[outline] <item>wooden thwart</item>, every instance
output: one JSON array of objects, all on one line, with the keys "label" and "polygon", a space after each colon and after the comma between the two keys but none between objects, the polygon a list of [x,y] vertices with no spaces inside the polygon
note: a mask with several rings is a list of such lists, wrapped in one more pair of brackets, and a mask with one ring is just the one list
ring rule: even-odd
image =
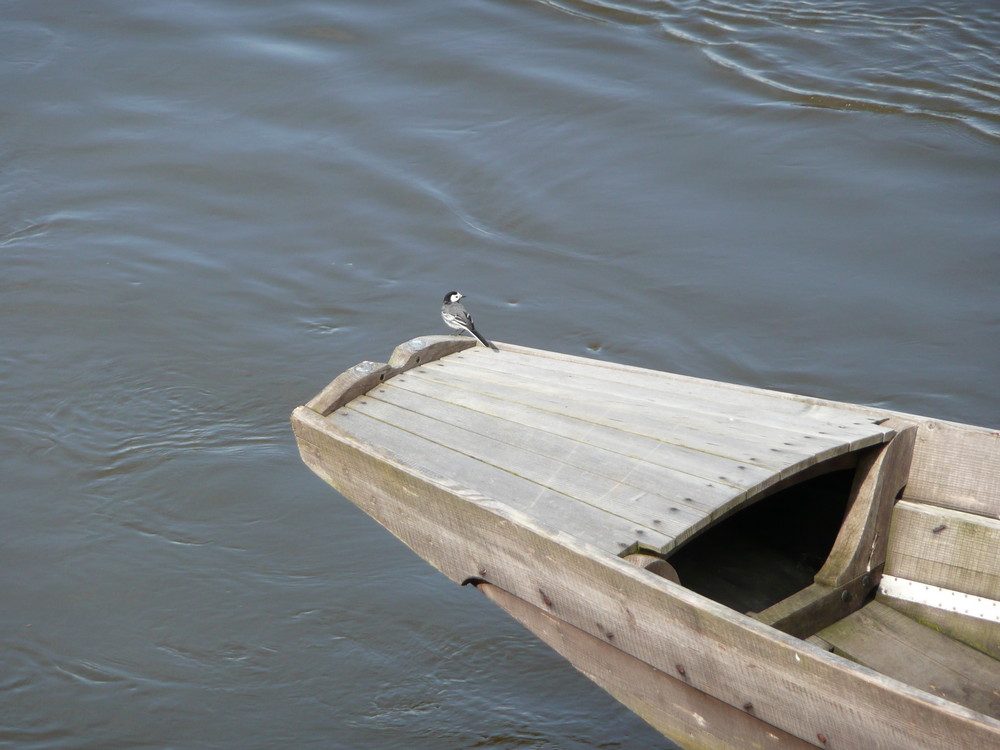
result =
[{"label": "wooden thwart", "polygon": [[796,637],[805,639],[859,608],[864,602],[876,585],[881,567],[854,580],[835,587],[815,583],[753,616],[757,620]]},{"label": "wooden thwart", "polygon": [[[903,500],[895,506],[890,534],[885,573],[899,578],[995,601],[1000,601],[1000,520],[968,512]],[[995,622],[925,604],[896,599],[881,592],[879,598],[912,617],[999,660],[1000,656],[1000,626]]]}]

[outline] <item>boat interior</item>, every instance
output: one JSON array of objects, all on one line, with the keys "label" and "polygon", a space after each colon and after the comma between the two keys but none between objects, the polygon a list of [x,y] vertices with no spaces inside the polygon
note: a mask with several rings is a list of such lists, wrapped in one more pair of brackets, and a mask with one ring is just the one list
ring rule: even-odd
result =
[{"label": "boat interior", "polygon": [[[680,584],[713,600],[903,682],[995,718],[1000,718],[1000,626],[977,616],[954,613],[944,621],[935,607],[917,606],[883,593],[879,586],[883,573],[906,572],[903,548],[930,548],[945,541],[943,534],[969,526],[973,538],[986,539],[1000,532],[1000,523],[987,518],[910,501],[903,502],[909,470],[908,448],[880,466],[873,459],[883,448],[863,450],[851,466],[817,467],[806,480],[791,483],[733,514],[672,552],[668,560]],[[865,503],[865,471],[891,472],[896,461],[898,478],[874,505],[885,505],[882,513],[874,506],[865,515],[851,510]],[[994,548],[992,569],[988,559],[967,567],[980,569],[980,585],[991,586],[1000,568],[1000,555]],[[849,564],[836,548],[857,545]],[[867,531],[850,528],[863,515]],[[990,554],[982,542],[973,549]],[[874,553],[864,560],[867,547]]]},{"label": "boat interior", "polygon": [[842,468],[811,478],[778,491],[726,518],[678,549],[668,558],[685,587],[741,612],[751,614],[761,612],[812,584],[831,551],[845,515],[854,472],[852,468]]}]

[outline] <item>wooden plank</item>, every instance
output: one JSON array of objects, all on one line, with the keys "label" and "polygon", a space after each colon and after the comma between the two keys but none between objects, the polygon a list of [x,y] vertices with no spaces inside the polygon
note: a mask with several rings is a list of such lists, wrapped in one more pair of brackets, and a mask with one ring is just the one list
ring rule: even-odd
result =
[{"label": "wooden plank", "polygon": [[[471,409],[387,384],[368,394],[365,399],[398,407],[412,413],[415,417],[399,414],[397,418],[407,420],[422,416],[450,426],[456,426],[482,437],[490,437],[522,448],[526,453],[522,459],[537,463],[547,459],[568,464],[655,496],[656,507],[663,507],[665,503],[683,503],[670,513],[684,513],[687,508],[698,508],[708,511],[714,510],[719,502],[743,495],[743,488],[724,482],[719,478],[708,480],[675,467],[651,462],[645,455],[629,455],[593,445],[571,436],[540,429],[534,424],[527,424]],[[441,434],[439,442],[467,452],[471,445],[463,433]],[[763,478],[770,475],[769,471],[751,465],[745,473]],[[518,465],[511,464],[508,469],[518,474]],[[729,471],[736,472],[739,468],[730,462]],[[708,497],[704,506],[696,498]],[[367,409],[380,408],[375,404],[370,404]]]},{"label": "wooden plank", "polygon": [[892,608],[876,601],[871,603],[820,633],[820,637],[833,645],[836,652],[908,684],[992,717],[1000,719],[1000,663],[986,655],[918,623]]},{"label": "wooden plank", "polygon": [[[1000,601],[1000,552],[1000,521],[973,513],[903,500],[896,504],[891,525],[885,572],[891,575],[977,596]],[[1000,627],[997,623],[939,609],[931,606],[896,599],[879,592],[878,599],[913,618],[995,658],[1000,660]]]},{"label": "wooden plank", "polygon": [[911,750],[938,750],[942,747],[992,747],[1000,743],[1000,723],[845,661],[765,626],[565,534],[541,526],[528,517],[454,483],[425,475],[352,439],[328,435],[325,421],[305,409],[298,409],[293,419],[304,462],[454,581],[479,578],[546,609],[549,613],[669,674],[681,666],[690,685],[736,707],[751,701],[759,718],[818,745],[820,733],[834,747],[907,748]]},{"label": "wooden plank", "polygon": [[877,569],[835,588],[815,583],[753,616],[757,620],[798,638],[809,638],[858,609],[877,582],[881,569]]},{"label": "wooden plank", "polygon": [[[709,510],[713,520],[723,517],[742,505],[747,497],[757,496],[782,481],[808,470],[818,464],[839,458],[848,447],[843,445],[816,453],[790,453],[791,449],[784,445],[778,448],[761,443],[750,435],[718,439],[693,428],[686,428],[666,419],[644,412],[643,419],[650,428],[638,424],[639,419],[616,419],[597,427],[616,429],[622,432],[706,453],[732,457],[735,462],[736,472],[718,476],[717,481],[742,485],[747,492]],[[441,398],[460,398],[442,393],[439,388],[449,388],[455,393],[463,393],[463,403],[478,406],[484,396],[499,400],[498,408],[510,408],[514,397],[530,403],[519,404],[523,408],[575,419],[587,426],[593,425],[593,409],[554,390],[552,394],[525,399],[522,393],[501,385],[486,386],[482,383],[468,383],[440,373],[448,363],[435,363],[431,366],[412,371],[392,382],[399,388],[412,389],[417,382],[417,389]],[[786,461],[784,467],[761,480],[753,467],[765,462]],[[748,466],[744,471],[739,468],[741,461]],[[812,445],[810,450],[818,450],[818,446]]]},{"label": "wooden plank", "polygon": [[695,423],[689,418],[678,417],[675,422],[671,414],[633,405],[629,408],[575,397],[553,384],[549,387],[532,389],[516,388],[502,382],[460,380],[443,372],[448,363],[441,363],[438,367],[423,368],[409,373],[398,381],[401,388],[412,379],[424,380],[485,395],[560,415],[571,417],[587,423],[610,427],[693,450],[729,458],[739,463],[770,465],[779,460],[783,466],[779,478],[791,475],[821,461],[836,457],[849,450],[851,446],[835,445],[813,439],[783,440],[777,444],[763,436],[729,427],[726,434],[706,430],[704,424]]},{"label": "wooden plank", "polygon": [[889,535],[889,549],[886,562],[886,573],[893,576],[1000,601],[1000,521],[970,513],[905,501],[896,504]]},{"label": "wooden plank", "polygon": [[877,595],[876,599],[899,611],[907,616],[936,630],[949,637],[962,642],[988,655],[994,659],[1000,660],[1000,628],[997,623],[935,608],[927,605],[904,601],[889,597],[880,591]]},{"label": "wooden plank", "polygon": [[[1000,430],[933,419],[908,413],[731,383],[716,382],[674,373],[657,373],[675,382],[678,388],[706,385],[720,390],[719,400],[725,400],[727,391],[736,395],[764,393],[791,403],[830,407],[859,415],[864,419],[878,419],[894,416],[918,425],[910,478],[904,497],[912,500],[1000,519]],[[506,344],[504,352],[525,354],[559,363],[570,363],[598,367],[612,374],[651,372],[643,368]]]},{"label": "wooden plank", "polygon": [[771,454],[757,449],[764,457],[732,458],[628,431],[620,426],[611,427],[590,422],[584,417],[547,410],[548,404],[537,406],[514,402],[501,396],[461,387],[455,382],[424,377],[408,377],[394,380],[391,386],[443,402],[550,432],[625,455],[641,457],[648,462],[671,468],[683,466],[686,472],[705,479],[716,481],[737,471],[755,471],[750,476],[757,480],[767,479],[783,470],[786,465],[779,454]]},{"label": "wooden plank", "polygon": [[916,428],[893,422],[899,431],[890,442],[879,447],[869,449],[859,462],[849,498],[848,511],[829,556],[815,578],[816,583],[836,588],[861,577],[884,565],[890,518],[893,506],[908,477]]},{"label": "wooden plank", "polygon": [[[509,360],[519,355],[529,358],[537,368],[546,367],[571,373],[577,368],[586,373],[603,373],[602,377],[621,383],[638,383],[644,378],[679,396],[689,396],[718,404],[721,408],[748,406],[769,415],[788,415],[837,426],[842,429],[858,428],[863,436],[884,417],[897,416],[907,419],[907,415],[880,409],[768,389],[705,379],[666,371],[653,370],[617,363],[507,344],[505,360]],[[485,366],[487,360],[475,360]],[[757,416],[766,420],[769,416]]]},{"label": "wooden plank", "polygon": [[[570,403],[582,405],[588,412],[592,421],[616,424],[626,421],[630,424],[650,423],[659,425],[684,426],[723,439],[734,437],[745,439],[748,435],[771,446],[788,446],[805,453],[813,453],[835,447],[845,446],[844,451],[856,449],[881,442],[891,433],[876,426],[849,429],[842,437],[835,426],[815,423],[803,418],[789,418],[779,425],[768,424],[714,408],[702,411],[700,402],[694,402],[661,390],[640,398],[635,390],[583,381],[571,381],[554,372],[542,377],[538,370],[526,366],[505,371],[470,364],[471,357],[463,354],[442,361],[435,371],[472,384],[487,384],[509,391],[513,401],[526,394],[547,397],[558,397]],[[743,408],[743,414],[753,413],[752,409]]]},{"label": "wooden plank", "polygon": [[[656,495],[649,490],[608,476],[608,471],[592,471],[576,462],[567,462],[565,440],[544,439],[533,443],[531,432],[524,430],[501,432],[502,424],[496,424],[495,437],[477,433],[456,425],[404,409],[368,394],[329,418],[342,429],[358,436],[356,413],[372,418],[382,424],[379,429],[410,433],[414,452],[419,451],[424,455],[424,467],[446,476],[451,470],[452,459],[447,451],[482,462],[482,471],[497,470],[523,478],[585,504],[626,519],[648,531],[657,531],[673,538],[706,517],[706,513],[689,504],[682,505],[669,499],[670,494]],[[705,503],[724,502],[725,498],[737,491],[730,489],[720,496],[725,488],[708,486],[689,477],[669,476],[663,471],[662,489],[675,497],[688,496],[698,497]],[[441,454],[440,463],[431,464],[423,445],[427,440],[447,450]],[[553,516],[538,515],[541,521],[558,525],[564,511],[560,505],[551,508]],[[384,445],[384,440],[380,433],[372,438],[374,445]],[[520,504],[517,498],[506,496],[505,500],[516,506]],[[590,456],[596,466],[599,457]],[[396,448],[401,454],[405,447]]]},{"label": "wooden plank", "polygon": [[875,425],[872,417],[863,417],[857,412],[826,405],[806,403],[767,391],[746,389],[742,391],[723,388],[711,381],[680,380],[665,373],[650,370],[634,371],[613,370],[595,364],[596,359],[579,362],[556,360],[523,352],[507,351],[504,357],[490,359],[470,350],[461,355],[449,358],[449,364],[469,366],[501,374],[508,380],[512,377],[529,377],[550,381],[554,379],[565,385],[631,398],[635,400],[660,402],[667,399],[680,405],[686,410],[784,429],[799,430],[803,424],[812,425],[816,431],[832,434],[840,440],[865,439],[877,432],[888,433],[886,429]]},{"label": "wooden plank", "polygon": [[994,518],[1000,518],[1000,433],[967,426],[924,420],[918,433],[910,479],[905,496],[913,500]]},{"label": "wooden plank", "polygon": [[754,704],[748,703],[737,709],[692,687],[676,672],[668,674],[654,668],[607,643],[488,583],[476,587],[491,600],[570,662],[573,666],[662,733],[685,748],[711,748],[715,750],[806,750],[815,746],[754,717]]},{"label": "wooden plank", "polygon": [[[724,403],[737,404],[756,399],[770,399],[773,406],[766,407],[781,413],[798,413],[811,410],[817,407],[856,412],[855,405],[847,404],[768,389],[700,378],[662,370],[653,370],[625,364],[508,344],[505,348],[509,357],[521,356],[529,357],[540,367],[547,367],[573,373],[577,367],[588,373],[601,372],[606,379],[626,383],[639,383],[643,378],[652,379],[659,383],[670,383],[666,387],[675,393],[698,395]],[[862,414],[857,417],[861,422],[869,422],[878,416]],[[880,411],[881,416],[886,416],[889,412]]]},{"label": "wooden plank", "polygon": [[[543,524],[546,518],[557,522],[560,529],[614,555],[627,550],[640,541],[654,548],[669,546],[673,537],[655,526],[647,527],[546,487],[531,480],[488,465],[346,408],[342,408],[325,418],[325,431],[375,446],[385,460],[403,460],[424,474],[448,480],[473,492],[478,492],[502,499],[513,508],[529,513]],[[663,526],[667,526],[669,519],[665,517]]]}]

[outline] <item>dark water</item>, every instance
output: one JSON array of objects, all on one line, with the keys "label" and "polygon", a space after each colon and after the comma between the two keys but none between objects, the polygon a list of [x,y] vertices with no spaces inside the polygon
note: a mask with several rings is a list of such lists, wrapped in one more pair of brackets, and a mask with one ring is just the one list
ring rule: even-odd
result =
[{"label": "dark water", "polygon": [[357,360],[386,358],[397,342],[441,330],[438,301],[452,287],[465,292],[485,335],[506,341],[995,426],[1000,425],[1000,64],[1000,9],[984,2],[596,2],[519,0],[354,2],[64,2],[35,0],[0,4],[0,399],[0,746],[20,748],[629,748],[665,742],[475,594],[448,583],[318,481],[299,462],[286,420],[292,409]]}]

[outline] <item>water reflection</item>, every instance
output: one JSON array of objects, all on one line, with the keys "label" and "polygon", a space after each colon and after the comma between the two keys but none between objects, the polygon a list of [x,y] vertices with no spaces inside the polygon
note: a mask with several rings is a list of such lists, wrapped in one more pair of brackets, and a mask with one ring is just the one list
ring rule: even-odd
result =
[{"label": "water reflection", "polygon": [[455,588],[314,478],[295,453],[287,415],[338,373],[363,360],[384,361],[399,342],[444,331],[438,312],[442,293],[456,287],[476,296],[476,315],[499,340],[994,425],[999,348],[996,105],[997,14],[984,4],[953,3],[944,11],[868,4],[485,2],[449,8],[432,2],[257,4],[204,0],[177,5],[107,1],[83,5],[36,0],[5,13],[0,68],[6,119],[0,209],[0,461],[4,671],[0,678],[0,744],[43,748],[157,745],[466,748],[471,746],[589,748],[657,744],[660,738],[468,590]]}]

